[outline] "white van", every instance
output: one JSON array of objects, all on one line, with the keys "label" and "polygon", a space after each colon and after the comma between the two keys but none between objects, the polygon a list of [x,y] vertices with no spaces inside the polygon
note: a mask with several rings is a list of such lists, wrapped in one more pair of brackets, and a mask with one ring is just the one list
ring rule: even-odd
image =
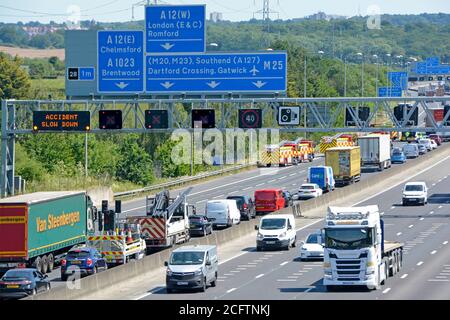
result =
[{"label": "white van", "polygon": [[213,229],[220,226],[231,226],[234,224],[239,224],[241,215],[237,204],[236,200],[225,199],[223,200],[211,200],[206,203],[205,211],[207,218],[212,224]]},{"label": "white van", "polygon": [[258,230],[256,242],[256,247],[257,251],[267,248],[282,248],[288,251],[291,246],[296,247],[296,235],[295,218],[293,214],[270,214],[272,215],[264,216],[260,221],[259,226],[255,226],[255,229]]},{"label": "white van", "polygon": [[428,190],[427,186],[425,182],[409,182],[404,185],[402,197],[402,203],[404,207],[410,203],[420,204],[424,205],[428,203]]},{"label": "white van", "polygon": [[215,288],[218,275],[218,259],[216,246],[210,245],[196,245],[194,246],[184,246],[173,251],[169,260],[163,264],[167,267],[166,274],[166,287],[167,293],[172,293],[174,289],[199,289],[204,292],[209,284],[210,285]]}]

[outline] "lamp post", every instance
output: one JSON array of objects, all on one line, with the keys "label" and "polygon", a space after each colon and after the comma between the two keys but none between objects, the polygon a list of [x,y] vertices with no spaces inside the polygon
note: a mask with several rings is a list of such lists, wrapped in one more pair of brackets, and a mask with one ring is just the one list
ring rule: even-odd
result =
[{"label": "lamp post", "polygon": [[365,96],[364,95],[364,57],[363,53],[359,52],[355,54],[360,57],[361,57],[361,97]]},{"label": "lamp post", "polygon": [[376,66],[377,64],[376,73],[376,92],[375,96],[377,96],[379,84],[379,58],[377,54],[373,54],[373,56],[372,57],[376,59]]}]

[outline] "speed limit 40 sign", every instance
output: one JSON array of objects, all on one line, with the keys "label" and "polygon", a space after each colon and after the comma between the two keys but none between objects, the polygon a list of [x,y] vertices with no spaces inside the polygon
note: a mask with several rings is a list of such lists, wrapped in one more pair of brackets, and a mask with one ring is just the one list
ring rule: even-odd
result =
[{"label": "speed limit 40 sign", "polygon": [[260,109],[240,109],[239,112],[239,128],[261,128],[262,126],[262,110]]}]

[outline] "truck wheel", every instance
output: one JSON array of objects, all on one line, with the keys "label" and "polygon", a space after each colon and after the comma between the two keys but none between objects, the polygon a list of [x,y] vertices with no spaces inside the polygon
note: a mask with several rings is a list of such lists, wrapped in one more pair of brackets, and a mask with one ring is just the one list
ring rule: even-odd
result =
[{"label": "truck wheel", "polygon": [[333,292],[336,291],[336,287],[332,285],[326,285],[325,288],[325,290],[329,292]]},{"label": "truck wheel", "polygon": [[294,242],[292,243],[292,247],[296,247],[296,243],[297,239],[295,235]]},{"label": "truck wheel", "polygon": [[43,257],[42,255],[41,262],[42,263],[41,272],[42,274],[46,274],[48,270],[48,259],[46,255],[44,255]]},{"label": "truck wheel", "polygon": [[48,265],[48,271],[49,273],[53,271],[54,267],[54,258],[53,254],[49,254],[47,257]]},{"label": "truck wheel", "polygon": [[40,273],[42,269],[42,262],[41,257],[37,256],[39,257],[36,257],[32,265],[35,269],[36,268]]},{"label": "truck wheel", "polygon": [[173,289],[166,288],[167,293],[170,294],[174,292]]},{"label": "truck wheel", "polygon": [[61,281],[65,281],[63,282],[67,281],[67,277],[68,279],[67,275],[63,274],[61,276]]}]

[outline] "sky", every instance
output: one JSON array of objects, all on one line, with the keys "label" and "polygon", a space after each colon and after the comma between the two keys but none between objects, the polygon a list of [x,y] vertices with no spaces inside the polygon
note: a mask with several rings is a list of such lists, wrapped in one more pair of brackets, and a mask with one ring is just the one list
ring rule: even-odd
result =
[{"label": "sky", "polygon": [[[0,0],[0,22],[37,21],[47,23],[52,20],[59,23],[74,19],[89,20],[93,19],[97,21],[109,22],[116,21],[131,21],[133,4],[144,4],[148,1],[129,0],[21,0]],[[270,18],[290,19],[304,17],[322,11],[328,14],[351,16],[359,14],[364,16],[378,13],[385,14],[397,14],[442,13],[450,13],[450,0],[424,0],[420,1],[410,0],[278,0],[270,0],[270,9],[278,13],[272,13]],[[262,8],[263,0],[157,0],[160,4],[206,4],[208,18],[210,12],[222,12],[224,20],[238,21],[262,17],[254,13]],[[135,6],[134,15],[135,20],[144,20],[144,6]],[[152,4],[156,0],[149,0]]]}]

